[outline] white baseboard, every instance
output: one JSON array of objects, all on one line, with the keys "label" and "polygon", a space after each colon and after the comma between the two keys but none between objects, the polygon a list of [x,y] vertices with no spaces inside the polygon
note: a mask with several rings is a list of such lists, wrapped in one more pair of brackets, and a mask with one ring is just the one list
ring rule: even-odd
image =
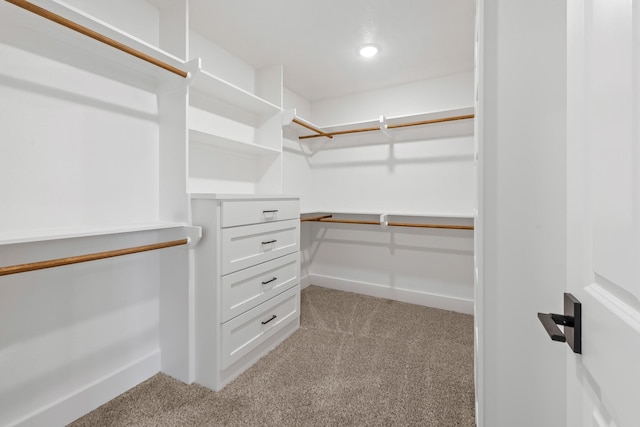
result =
[{"label": "white baseboard", "polygon": [[473,300],[461,299],[456,297],[426,293],[411,290],[394,288],[380,285],[337,278],[328,276],[309,274],[308,279],[309,283],[318,286],[339,290],[351,292],[425,306],[467,314],[473,314],[474,310],[474,304]]},{"label": "white baseboard", "polygon": [[301,290],[309,286],[311,283],[309,275],[305,275],[307,276],[301,277],[300,282]]},{"label": "white baseboard", "polygon": [[151,377],[160,371],[160,351],[158,350],[58,400],[49,404],[14,422],[10,425],[23,427],[30,426],[57,426],[66,425]]}]

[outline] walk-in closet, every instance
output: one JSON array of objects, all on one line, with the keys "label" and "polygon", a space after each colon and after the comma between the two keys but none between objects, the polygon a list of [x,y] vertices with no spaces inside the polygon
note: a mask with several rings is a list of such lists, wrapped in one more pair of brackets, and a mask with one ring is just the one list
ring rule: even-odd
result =
[{"label": "walk-in closet", "polygon": [[[292,426],[321,421],[368,425],[456,423],[475,426],[474,345],[474,219],[477,215],[476,176],[475,3],[471,0],[412,2],[360,1],[356,2],[156,0],[1,0],[0,9],[0,355],[0,425],[65,425],[86,415],[83,425],[142,423],[125,417],[136,413],[150,424],[167,422],[165,416],[128,407],[127,395],[157,386],[164,406],[202,405],[183,415],[183,425],[251,425],[279,425],[286,413]],[[120,421],[90,412],[107,403],[121,405]],[[359,57],[357,47],[372,43],[381,50],[376,58]],[[271,409],[224,405],[232,401],[268,402]],[[332,47],[335,51],[304,53],[300,44],[317,40],[308,49]],[[218,418],[196,418],[205,408],[216,408]],[[268,412],[292,396],[288,412]],[[425,25],[437,39],[423,39]]]}]

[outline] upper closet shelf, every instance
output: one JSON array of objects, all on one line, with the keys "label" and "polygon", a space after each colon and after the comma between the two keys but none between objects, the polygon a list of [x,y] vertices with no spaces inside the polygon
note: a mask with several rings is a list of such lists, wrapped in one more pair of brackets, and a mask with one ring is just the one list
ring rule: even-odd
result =
[{"label": "upper closet shelf", "polygon": [[189,129],[189,139],[190,141],[202,144],[202,146],[211,148],[222,151],[226,151],[235,153],[239,153],[256,157],[271,156],[277,156],[282,152],[278,149],[277,149],[249,142],[235,140],[194,129]]},{"label": "upper closet shelf", "polygon": [[77,9],[55,0],[39,0],[31,2],[23,0],[0,0],[0,42],[100,75],[146,90],[155,91],[167,85],[183,85],[188,75],[182,60]]},{"label": "upper closet shelf", "polygon": [[429,126],[438,124],[442,125],[453,123],[469,123],[474,117],[474,107],[468,107],[434,112],[386,118],[382,115],[379,119],[320,127],[297,116],[294,108],[283,112],[283,124],[289,131],[289,137],[293,136],[299,140],[316,141],[320,140],[333,143],[342,138],[349,138],[349,141],[364,141],[370,143],[396,141],[406,141],[424,138],[433,127]]},{"label": "upper closet shelf", "polygon": [[191,90],[213,101],[219,101],[237,108],[244,111],[264,116],[274,115],[280,112],[281,108],[249,92],[219,78],[204,70],[201,65],[201,59],[197,58],[185,64],[192,76],[191,85]]}]

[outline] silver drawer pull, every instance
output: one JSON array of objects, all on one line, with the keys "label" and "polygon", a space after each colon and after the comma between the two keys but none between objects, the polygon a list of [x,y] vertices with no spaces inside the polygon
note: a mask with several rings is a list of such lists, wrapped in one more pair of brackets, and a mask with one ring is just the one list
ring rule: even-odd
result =
[{"label": "silver drawer pull", "polygon": [[271,318],[265,321],[261,321],[262,325],[264,325],[270,322],[275,319],[276,319],[277,316],[274,314]]},{"label": "silver drawer pull", "polygon": [[267,281],[263,281],[262,284],[265,285],[274,281],[277,280],[277,277],[273,277],[273,278]]},{"label": "silver drawer pull", "polygon": [[267,241],[263,241],[262,244],[263,245],[269,244],[277,242],[277,240],[275,239],[273,240]]},{"label": "silver drawer pull", "polygon": [[278,212],[277,208],[276,210],[263,210],[263,214],[268,213],[276,213]]}]

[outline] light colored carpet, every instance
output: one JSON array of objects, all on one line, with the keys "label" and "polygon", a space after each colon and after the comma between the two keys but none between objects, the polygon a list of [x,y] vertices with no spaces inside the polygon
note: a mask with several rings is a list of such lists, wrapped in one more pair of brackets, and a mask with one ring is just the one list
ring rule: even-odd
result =
[{"label": "light colored carpet", "polygon": [[473,316],[313,286],[302,291],[301,328],[288,339],[220,392],[216,393],[197,385],[186,385],[160,373],[76,421],[71,426],[390,426],[474,426],[473,347]]}]

